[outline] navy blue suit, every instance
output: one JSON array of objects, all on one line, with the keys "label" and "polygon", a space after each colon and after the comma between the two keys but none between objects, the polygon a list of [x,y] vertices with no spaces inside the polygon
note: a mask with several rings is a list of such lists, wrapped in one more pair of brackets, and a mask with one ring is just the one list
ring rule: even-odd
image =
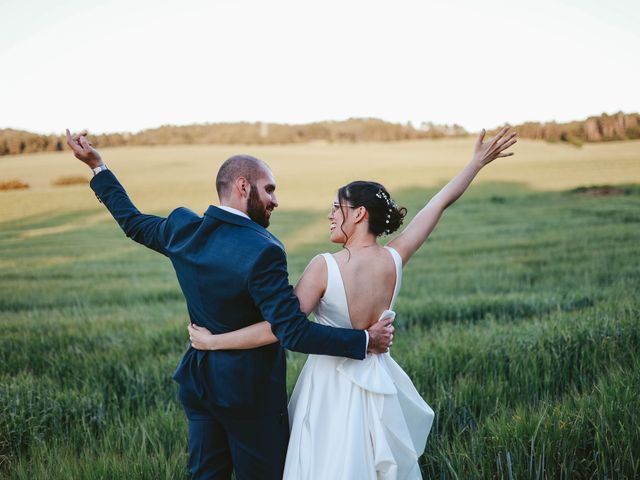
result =
[{"label": "navy blue suit", "polygon": [[328,327],[308,322],[288,281],[286,256],[281,242],[257,223],[211,205],[202,217],[185,208],[175,209],[167,218],[139,213],[111,171],[103,171],[92,179],[91,186],[99,199],[109,210],[128,237],[166,256],[171,260],[186,301],[191,322],[217,333],[233,331],[264,320],[268,321],[279,343],[249,350],[199,351],[189,347],[173,376],[180,386],[180,398],[189,419],[189,467],[194,479],[228,479],[233,467],[238,479],[281,479],[288,440],[285,348],[306,353],[323,354],[361,359],[366,355],[366,340],[364,331]]}]

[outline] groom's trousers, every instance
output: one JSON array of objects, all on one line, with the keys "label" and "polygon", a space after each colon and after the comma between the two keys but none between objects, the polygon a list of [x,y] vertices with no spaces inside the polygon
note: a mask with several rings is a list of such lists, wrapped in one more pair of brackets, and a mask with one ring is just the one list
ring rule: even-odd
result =
[{"label": "groom's trousers", "polygon": [[289,426],[286,403],[277,409],[264,410],[260,407],[229,408],[210,406],[192,397],[188,392],[181,388],[180,397],[189,421],[189,470],[193,480],[229,480],[234,469],[237,480],[282,480],[289,434]]}]

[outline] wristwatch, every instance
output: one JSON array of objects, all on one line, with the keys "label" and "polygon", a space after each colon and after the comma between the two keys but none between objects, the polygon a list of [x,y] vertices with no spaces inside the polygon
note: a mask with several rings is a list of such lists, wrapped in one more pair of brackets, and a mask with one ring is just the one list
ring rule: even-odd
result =
[{"label": "wristwatch", "polygon": [[103,171],[108,170],[108,167],[105,165],[107,164],[103,164],[97,167],[93,168],[92,169],[94,173],[94,176]]}]

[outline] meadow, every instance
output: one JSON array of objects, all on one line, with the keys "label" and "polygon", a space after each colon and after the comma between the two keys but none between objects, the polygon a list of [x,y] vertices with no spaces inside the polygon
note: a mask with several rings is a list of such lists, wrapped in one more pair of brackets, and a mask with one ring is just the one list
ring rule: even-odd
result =
[{"label": "meadow", "polygon": [[[488,166],[464,196],[447,211],[434,234],[406,268],[399,301],[393,355],[437,414],[420,466],[426,479],[617,479],[640,476],[640,141],[586,145],[582,148],[521,140],[514,156]],[[0,192],[0,477],[14,479],[132,479],[186,478],[186,423],[171,376],[188,342],[186,307],[169,260],[127,239],[86,185],[53,185],[61,178],[91,173],[67,152],[0,158],[0,181],[16,179],[29,183],[30,189]],[[320,252],[337,250],[328,241],[327,213],[337,186],[356,178],[375,179],[387,184],[395,198],[413,214],[469,159],[473,138],[465,139],[343,145],[134,147],[105,150],[103,156],[142,211],[165,214],[180,204],[202,213],[215,200],[213,182],[218,166],[227,156],[245,150],[270,162],[278,180],[280,207],[274,214],[272,230],[287,246],[291,282],[295,282],[311,257]],[[288,384],[291,389],[303,363],[304,355],[289,353]],[[616,188],[588,188],[606,184]]]}]

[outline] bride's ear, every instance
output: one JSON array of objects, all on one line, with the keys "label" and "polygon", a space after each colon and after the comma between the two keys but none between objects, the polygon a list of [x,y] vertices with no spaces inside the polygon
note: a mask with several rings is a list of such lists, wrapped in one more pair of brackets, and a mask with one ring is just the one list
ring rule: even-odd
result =
[{"label": "bride's ear", "polygon": [[356,217],[354,221],[356,223],[358,223],[364,220],[368,220],[369,216],[368,212],[365,207],[360,206],[357,210]]}]

